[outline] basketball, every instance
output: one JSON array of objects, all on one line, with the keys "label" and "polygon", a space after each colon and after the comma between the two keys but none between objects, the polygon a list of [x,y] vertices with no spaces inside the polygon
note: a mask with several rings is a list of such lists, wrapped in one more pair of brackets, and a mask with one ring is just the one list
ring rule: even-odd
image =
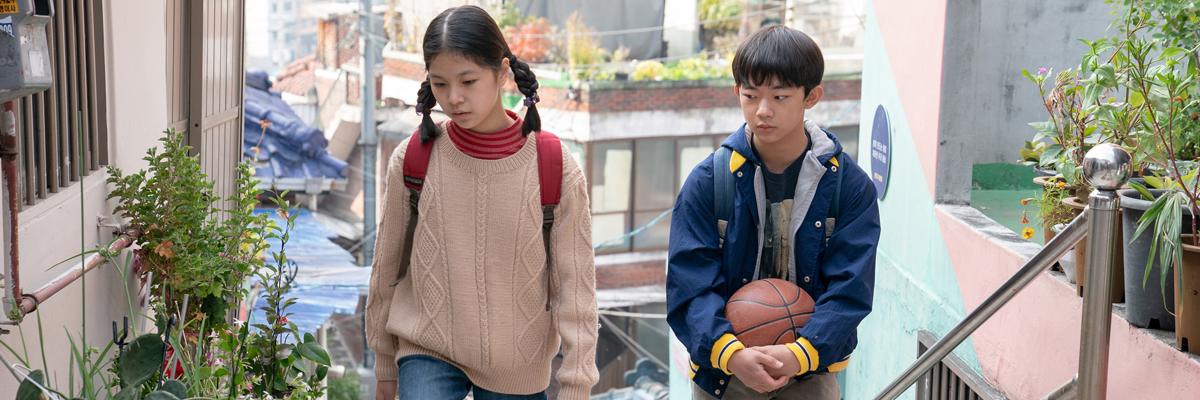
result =
[{"label": "basketball", "polygon": [[749,283],[737,291],[726,304],[725,315],[732,325],[738,340],[748,347],[785,344],[796,340],[795,332],[807,322],[814,310],[814,302],[810,295],[790,282],[778,279],[764,279]]}]

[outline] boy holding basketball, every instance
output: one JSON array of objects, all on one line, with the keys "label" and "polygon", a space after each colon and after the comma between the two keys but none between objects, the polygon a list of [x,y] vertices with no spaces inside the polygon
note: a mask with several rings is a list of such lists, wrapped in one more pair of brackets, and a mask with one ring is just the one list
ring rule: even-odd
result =
[{"label": "boy holding basketball", "polygon": [[[721,148],[692,171],[681,190],[672,217],[667,282],[668,322],[690,354],[694,399],[840,399],[836,372],[845,368],[857,343],[856,328],[871,310],[874,281],[875,254],[880,230],[875,188],[865,173],[843,151],[836,137],[803,116],[822,99],[823,57],[818,46],[805,34],[781,25],[760,30],[741,43],[731,66],[746,123],[724,141]],[[793,283],[814,300],[813,312],[804,325],[793,330],[795,342],[750,347],[740,342],[724,311],[732,294],[752,281],[771,278]]]}]

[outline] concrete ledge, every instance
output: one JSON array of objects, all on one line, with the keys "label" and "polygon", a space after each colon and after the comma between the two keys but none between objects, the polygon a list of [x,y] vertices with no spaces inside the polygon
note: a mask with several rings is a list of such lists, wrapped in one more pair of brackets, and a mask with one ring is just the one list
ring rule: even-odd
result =
[{"label": "concrete ledge", "polygon": [[[1011,398],[1040,398],[1074,375],[1078,367],[1079,335],[1081,329],[1082,299],[1075,295],[1075,285],[1069,283],[1061,273],[1047,272],[1038,276],[1020,293],[1001,309],[972,336],[984,377]],[[974,310],[990,294],[1041,250],[1042,246],[1027,241],[969,206],[939,204],[935,209],[967,311]],[[1174,346],[1174,333],[1136,328],[1125,321],[1123,303],[1114,306],[1111,332],[1109,398],[1180,398],[1187,393],[1200,393],[1200,357],[1177,350]]]}]

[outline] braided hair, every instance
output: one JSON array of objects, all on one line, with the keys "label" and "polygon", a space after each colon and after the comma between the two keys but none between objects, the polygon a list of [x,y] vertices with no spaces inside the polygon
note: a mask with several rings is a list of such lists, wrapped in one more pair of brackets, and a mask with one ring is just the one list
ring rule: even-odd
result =
[{"label": "braided hair", "polygon": [[[537,93],[539,83],[527,63],[520,61],[511,51],[498,25],[486,11],[477,6],[467,5],[447,9],[432,20],[423,39],[423,56],[427,69],[434,58],[442,53],[454,53],[482,66],[498,71],[503,68],[503,60],[507,59],[519,91],[526,97],[525,102],[527,110],[522,127],[522,136],[541,130],[541,121],[535,105],[539,100]],[[439,132],[429,113],[437,103],[432,91],[430,80],[427,76],[419,88],[417,101],[418,112],[424,114],[419,129],[420,138],[423,143],[435,139]]]}]

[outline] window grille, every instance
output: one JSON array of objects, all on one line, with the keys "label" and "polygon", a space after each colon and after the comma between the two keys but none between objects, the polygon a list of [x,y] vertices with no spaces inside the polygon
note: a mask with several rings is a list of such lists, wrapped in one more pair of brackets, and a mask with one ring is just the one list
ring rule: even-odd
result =
[{"label": "window grille", "polygon": [[108,163],[108,126],[105,69],[103,4],[95,1],[81,0],[54,0],[54,18],[47,26],[47,41],[54,71],[54,84],[46,91],[18,99],[17,109],[21,156],[19,177],[22,193],[21,205],[22,209],[44,200],[81,179],[79,165],[83,166],[83,176],[89,175]]}]

